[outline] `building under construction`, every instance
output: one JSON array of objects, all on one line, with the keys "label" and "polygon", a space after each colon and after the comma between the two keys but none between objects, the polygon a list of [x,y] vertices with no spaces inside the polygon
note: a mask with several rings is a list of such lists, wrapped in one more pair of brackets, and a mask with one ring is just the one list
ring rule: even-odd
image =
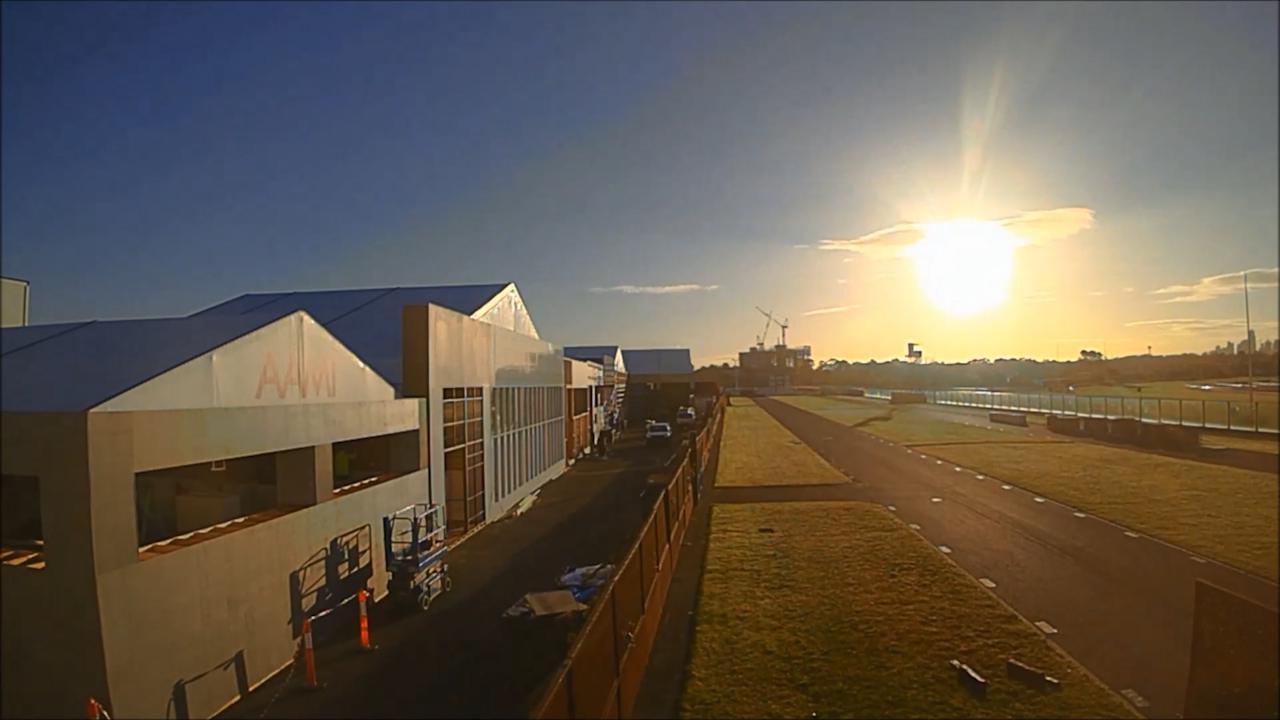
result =
[{"label": "building under construction", "polygon": [[[786,343],[786,330],[790,327],[787,320],[777,321],[770,312],[757,307],[758,311],[767,318],[763,334],[757,337],[757,343],[747,350],[739,353],[737,385],[744,388],[755,388],[778,390],[790,388],[813,366],[810,346],[789,347]],[[765,346],[770,327],[775,324],[779,327],[780,343],[770,346]]]}]

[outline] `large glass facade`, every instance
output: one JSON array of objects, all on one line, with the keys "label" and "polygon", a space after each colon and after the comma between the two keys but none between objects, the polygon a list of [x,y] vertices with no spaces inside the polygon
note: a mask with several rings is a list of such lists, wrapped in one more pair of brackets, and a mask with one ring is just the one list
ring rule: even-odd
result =
[{"label": "large glass facade", "polygon": [[550,468],[564,460],[564,440],[565,436],[563,387],[557,386],[536,386],[532,387],[502,387],[493,389],[492,424],[494,437],[495,479],[492,495],[495,502],[507,497]]},{"label": "large glass facade", "polygon": [[463,388],[445,388],[442,411],[444,453],[446,517],[451,531],[465,531],[485,521],[485,506],[483,404],[483,387],[467,387]]}]

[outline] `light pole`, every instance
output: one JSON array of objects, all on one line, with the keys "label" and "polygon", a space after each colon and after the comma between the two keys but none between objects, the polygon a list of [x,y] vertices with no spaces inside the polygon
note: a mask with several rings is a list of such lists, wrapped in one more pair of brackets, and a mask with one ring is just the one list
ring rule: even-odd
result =
[{"label": "light pole", "polygon": [[1251,328],[1247,281],[1247,271],[1242,272],[1246,319],[1246,344],[1248,345],[1247,358],[1249,393],[1249,400],[1251,407],[1251,413],[1255,413],[1255,423],[1256,421],[1256,407],[1254,406],[1253,377],[1252,373],[1253,339]]}]

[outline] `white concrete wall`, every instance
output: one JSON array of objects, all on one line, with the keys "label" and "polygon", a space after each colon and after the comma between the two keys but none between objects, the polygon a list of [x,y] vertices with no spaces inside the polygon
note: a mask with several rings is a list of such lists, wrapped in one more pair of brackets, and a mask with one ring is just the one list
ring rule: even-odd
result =
[{"label": "white concrete wall", "polygon": [[29,316],[29,286],[26,282],[8,278],[0,278],[0,327],[24,326],[28,324]]},{"label": "white concrete wall", "polygon": [[589,387],[603,384],[604,378],[604,368],[600,365],[570,358],[566,358],[571,368],[571,377],[570,384],[574,387]]},{"label": "white concrete wall", "polygon": [[39,482],[46,565],[43,569],[0,565],[0,656],[3,666],[0,676],[0,715],[7,718],[81,717],[89,695],[106,697],[108,689],[101,637],[101,627],[95,584],[85,414],[5,413],[0,426],[0,467],[4,474],[34,476]]},{"label": "white concrete wall", "polygon": [[[289,576],[336,536],[369,523],[372,537],[373,589],[379,597],[387,591],[380,518],[410,503],[426,501],[428,471],[423,470],[340,496],[294,513],[157,557],[133,562],[98,576],[104,646],[115,717],[165,717],[175,682],[188,680],[231,659],[238,652],[243,652],[250,683],[256,683],[292,660],[296,645],[292,624]],[[236,680],[232,666],[185,685],[192,717],[208,717],[237,696]]]},{"label": "white concrete wall", "polygon": [[553,465],[524,486],[521,491],[494,501],[492,489],[495,481],[492,441],[492,391],[494,387],[564,386],[563,359],[557,348],[550,343],[480,321],[447,309],[433,305],[428,308],[428,380],[430,404],[429,421],[432,458],[441,459],[432,463],[431,487],[433,502],[443,504],[445,489],[443,430],[441,412],[444,388],[476,386],[484,387],[484,428],[486,440],[485,476],[486,490],[486,519],[491,521],[502,515],[528,494],[564,472],[567,467],[563,461]]},{"label": "white concrete wall", "polygon": [[161,411],[133,413],[91,413],[96,417],[107,415],[124,415],[130,418],[135,430],[132,434],[134,467],[137,472],[233,457],[311,446],[376,435],[395,433],[418,428],[425,410],[419,399],[402,399],[381,402],[328,404],[308,406],[259,407]]}]

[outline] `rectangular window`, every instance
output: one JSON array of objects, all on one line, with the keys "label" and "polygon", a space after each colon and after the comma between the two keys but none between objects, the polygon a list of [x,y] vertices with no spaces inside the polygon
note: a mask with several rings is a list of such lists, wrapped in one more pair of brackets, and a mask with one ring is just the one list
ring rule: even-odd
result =
[{"label": "rectangular window", "polygon": [[276,453],[224,459],[216,463],[198,463],[137,473],[135,477],[135,492],[138,542],[145,555],[149,545],[242,518],[276,516],[284,509],[279,496]]},{"label": "rectangular window", "polygon": [[401,432],[332,443],[333,488],[335,493],[362,487],[419,470],[418,445],[418,429]]},{"label": "rectangular window", "polygon": [[0,476],[0,542],[4,564],[44,570],[45,563],[44,540],[40,502],[40,483],[35,476],[6,475]]}]

